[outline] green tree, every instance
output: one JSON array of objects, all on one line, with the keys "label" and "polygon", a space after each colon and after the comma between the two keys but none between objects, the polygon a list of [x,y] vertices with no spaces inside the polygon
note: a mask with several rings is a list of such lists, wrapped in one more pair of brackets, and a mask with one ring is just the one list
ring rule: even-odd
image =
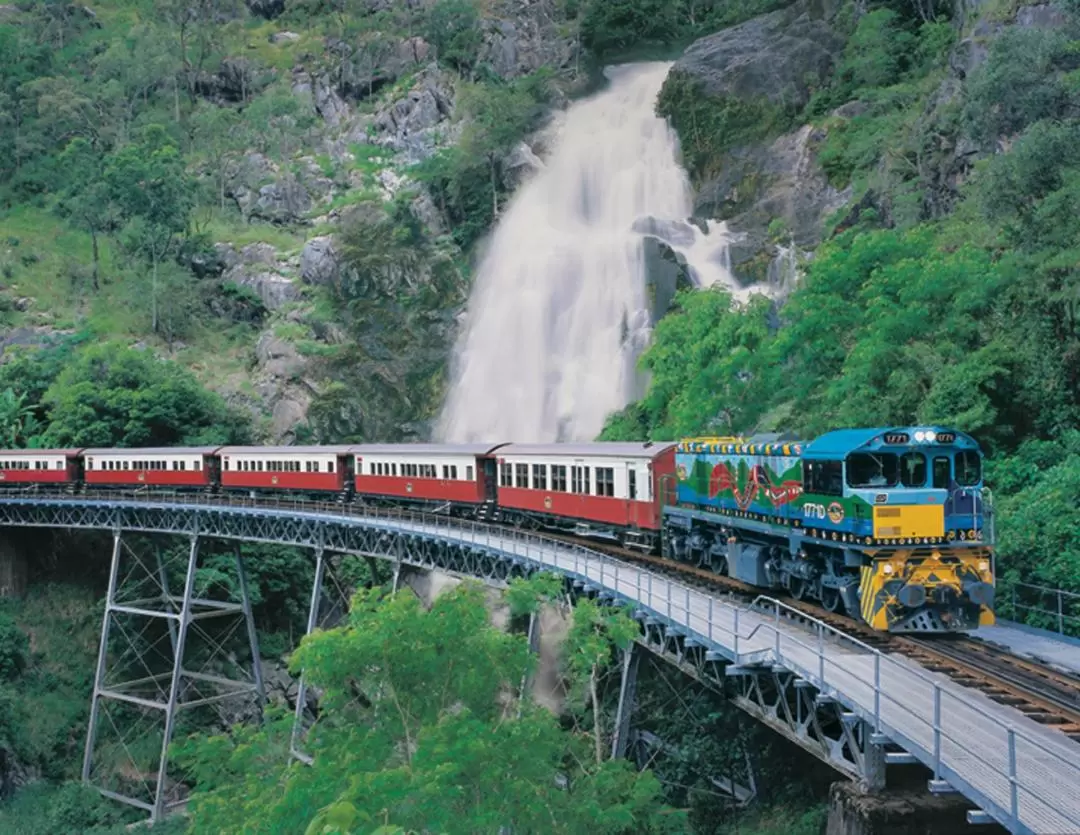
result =
[{"label": "green tree", "polygon": [[465,74],[472,73],[475,69],[483,39],[478,10],[475,0],[436,0],[427,13],[424,28],[424,37],[437,48],[438,59]]},{"label": "green tree", "polygon": [[35,405],[27,402],[28,392],[23,391],[17,395],[11,387],[0,391],[0,440],[7,449],[16,449],[25,446],[28,440],[33,438],[39,427],[35,414]]},{"label": "green tree", "polygon": [[111,210],[109,188],[104,178],[105,158],[84,138],[75,138],[60,155],[60,163],[70,172],[65,188],[58,201],[58,210],[77,225],[90,233],[92,246],[92,286],[95,291],[100,288],[100,263],[99,236],[113,226],[114,221]]},{"label": "green tree", "polygon": [[79,352],[59,374],[42,397],[49,419],[43,442],[56,447],[162,446],[241,442],[248,436],[244,420],[230,411],[220,396],[206,391],[190,373],[174,363],[156,358],[153,354],[108,343],[90,346]]},{"label": "green tree", "polygon": [[108,157],[104,172],[104,180],[109,194],[123,223],[121,236],[129,250],[145,257],[151,265],[151,330],[156,333],[159,327],[159,272],[162,262],[178,245],[180,236],[187,229],[193,202],[193,188],[182,157],[162,126],[152,125],[145,129],[139,142],[125,146]]},{"label": "green tree", "polygon": [[286,767],[283,763],[289,732],[287,719],[264,730],[242,730],[234,740],[222,737],[191,740],[178,748],[197,784],[191,800],[192,833],[287,831],[366,833],[403,830],[469,833],[504,831],[566,833],[586,831],[652,833],[685,831],[685,817],[659,804],[659,785],[649,773],[635,774],[624,761],[586,765],[581,739],[566,733],[548,712],[507,698],[532,662],[524,636],[503,633],[489,625],[482,591],[468,583],[439,597],[427,611],[408,593],[382,599],[376,590],[356,593],[347,626],[307,637],[292,660],[322,692],[320,718],[308,741],[314,765]]}]

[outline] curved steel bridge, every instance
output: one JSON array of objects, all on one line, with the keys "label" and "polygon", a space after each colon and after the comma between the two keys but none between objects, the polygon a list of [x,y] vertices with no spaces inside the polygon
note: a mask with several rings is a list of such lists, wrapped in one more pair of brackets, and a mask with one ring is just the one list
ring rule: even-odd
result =
[{"label": "curved steel bridge", "polygon": [[[316,565],[307,630],[317,627],[334,554],[389,560],[394,564],[467,575],[497,584],[541,570],[561,573],[578,591],[629,606],[643,627],[640,644],[665,657],[757,718],[870,790],[884,788],[888,766],[920,763],[932,772],[930,792],[961,792],[976,808],[968,813],[969,823],[997,822],[1015,834],[1080,832],[1080,744],[906,659],[890,656],[767,597],[747,607],[585,548],[539,535],[435,516],[382,511],[350,505],[186,494],[91,492],[75,495],[36,493],[0,494],[0,526],[97,529],[113,533],[112,561],[82,776],[107,795],[143,808],[157,819],[172,804],[166,795],[167,749],[179,711],[239,696],[263,697],[260,665],[233,676],[206,672],[214,649],[221,650],[230,631],[246,626],[252,658],[259,656],[238,542],[274,543],[312,549]],[[108,707],[121,708],[108,722],[123,725],[125,705],[159,710],[164,719],[159,768],[151,795],[144,800],[96,783],[95,742]],[[200,541],[229,539],[237,544],[233,585],[241,602],[199,596]],[[190,538],[185,569],[169,572],[159,556],[155,564],[138,556],[124,541],[124,534],[176,534]],[[118,638],[144,650],[155,634],[167,647],[168,665],[146,665],[146,676],[119,682],[110,674],[132,666],[117,663]],[[633,653],[626,654],[614,753],[624,750],[633,695]],[[299,741],[305,697],[301,682],[294,741]],[[170,592],[168,574],[183,577],[183,591]],[[233,627],[209,628],[232,619]]]}]

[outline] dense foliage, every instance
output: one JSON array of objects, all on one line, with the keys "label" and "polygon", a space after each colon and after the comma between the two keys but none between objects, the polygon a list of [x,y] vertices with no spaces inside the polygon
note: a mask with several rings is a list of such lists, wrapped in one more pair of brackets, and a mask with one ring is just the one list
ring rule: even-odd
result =
[{"label": "dense foliage", "polygon": [[243,442],[251,436],[248,420],[228,407],[221,397],[206,390],[186,369],[146,352],[111,343],[83,344],[77,339],[61,341],[49,348],[20,353],[0,368],[0,431],[15,446],[49,447],[146,446],[197,445]]},{"label": "dense foliage", "polygon": [[[598,755],[591,756],[589,734],[563,731],[555,717],[517,690],[533,662],[526,637],[491,627],[482,589],[466,585],[440,595],[428,611],[410,593],[387,596],[380,589],[356,594],[346,625],[307,637],[292,660],[321,691],[320,718],[306,743],[314,765],[285,765],[291,725],[287,717],[263,729],[241,729],[231,737],[196,738],[178,747],[197,786],[190,802],[193,833],[286,831],[330,833],[393,833],[428,830],[449,833],[497,832],[507,827],[519,832],[684,832],[685,816],[661,805],[659,784],[649,772],[636,773],[623,761],[607,760],[600,752],[600,730],[593,728]],[[625,616],[602,616],[592,607],[576,618],[569,641],[570,675],[589,681],[636,625]],[[541,579],[518,589],[515,599],[528,605],[559,586]]]},{"label": "dense foliage", "polygon": [[[991,43],[987,56],[960,83],[945,70],[956,32],[943,15],[929,21],[897,5],[872,9],[858,18],[833,78],[795,120],[815,120],[828,131],[819,158],[835,184],[853,186],[853,208],[837,214],[832,235],[803,266],[803,280],[777,314],[764,298],[734,308],[723,291],[685,292],[677,298],[676,311],[660,322],[641,364],[653,375],[647,396],[609,421],[604,437],[615,438],[792,431],[808,437],[834,427],[939,422],[973,432],[996,460],[989,478],[997,492],[1003,577],[1076,587],[1080,584],[1080,552],[1072,532],[1080,522],[1072,497],[1080,460],[1073,435],[1080,412],[1080,331],[1076,307],[1080,276],[1076,245],[1080,231],[1080,103],[1076,83],[1080,27],[1009,29]],[[744,141],[721,104],[696,102],[716,123],[704,138],[682,129],[689,159],[700,176],[716,169],[730,143]],[[958,176],[978,148],[984,149],[973,169]],[[684,108],[676,83],[667,101]]]}]

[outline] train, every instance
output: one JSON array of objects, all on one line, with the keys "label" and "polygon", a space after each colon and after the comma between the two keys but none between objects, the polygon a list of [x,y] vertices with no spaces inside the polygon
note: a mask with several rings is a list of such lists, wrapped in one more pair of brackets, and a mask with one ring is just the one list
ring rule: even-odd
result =
[{"label": "train", "polygon": [[881,632],[947,633],[968,631],[994,622],[994,568],[992,502],[982,479],[982,453],[974,438],[940,426],[833,430],[807,442],[778,434],[659,442],[423,444],[365,444],[330,446],[110,448],[0,450],[0,491],[115,490],[264,494],[420,510],[488,522],[611,540],[624,547],[703,567],[768,592],[782,592],[854,618]]}]

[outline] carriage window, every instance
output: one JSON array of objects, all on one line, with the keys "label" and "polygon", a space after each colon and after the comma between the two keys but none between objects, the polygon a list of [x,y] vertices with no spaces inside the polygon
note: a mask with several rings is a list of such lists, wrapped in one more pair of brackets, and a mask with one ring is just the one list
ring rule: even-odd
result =
[{"label": "carriage window", "polygon": [[856,453],[848,456],[847,461],[847,481],[849,486],[855,488],[875,488],[894,487],[898,482],[898,460],[896,454],[886,453]]},{"label": "carriage window", "polygon": [[926,484],[927,470],[926,456],[919,452],[910,452],[903,454],[900,458],[900,481],[903,486],[913,488],[922,487]]},{"label": "carriage window", "polygon": [[614,497],[614,469],[597,467],[596,470],[596,495]]},{"label": "carriage window", "polygon": [[563,465],[552,465],[551,470],[552,491],[566,492],[567,488],[566,467]]},{"label": "carriage window", "polygon": [[956,481],[962,486],[974,486],[981,480],[981,463],[978,454],[971,450],[962,450],[957,453],[955,460],[956,466]]},{"label": "carriage window", "polygon": [[932,482],[932,486],[936,489],[948,489],[951,478],[951,463],[948,457],[940,456],[933,459]]},{"label": "carriage window", "polygon": [[532,467],[532,483],[533,489],[543,490],[547,490],[547,465],[541,464],[534,464]]},{"label": "carriage window", "polygon": [[628,498],[631,500],[637,500],[636,470],[631,467],[628,471]]},{"label": "carriage window", "polygon": [[392,475],[396,477],[398,474],[398,467],[397,463],[392,463],[391,467]]},{"label": "carriage window", "polygon": [[470,465],[466,467],[466,481],[474,481],[474,467]]},{"label": "carriage window", "polygon": [[502,463],[500,466],[500,486],[505,487],[512,486],[512,465],[508,463]]},{"label": "carriage window", "polygon": [[519,463],[515,465],[515,486],[519,488],[529,488],[528,477],[528,464]]},{"label": "carriage window", "polygon": [[571,466],[570,472],[571,476],[570,481],[570,492],[575,493],[582,493],[582,472],[584,468],[577,466]]},{"label": "carriage window", "polygon": [[805,461],[803,478],[804,482],[804,492],[809,494],[843,496],[843,464],[839,461]]},{"label": "carriage window", "polygon": [[327,472],[330,473],[334,473],[335,469],[335,466],[333,461],[329,461],[328,463],[327,461]]},{"label": "carriage window", "polygon": [[450,478],[449,471],[449,466],[444,464],[442,467],[442,476],[443,480],[447,480]]},{"label": "carriage window", "polygon": [[587,467],[582,467],[582,494],[588,494],[591,492],[590,483],[590,474],[591,468]]}]

